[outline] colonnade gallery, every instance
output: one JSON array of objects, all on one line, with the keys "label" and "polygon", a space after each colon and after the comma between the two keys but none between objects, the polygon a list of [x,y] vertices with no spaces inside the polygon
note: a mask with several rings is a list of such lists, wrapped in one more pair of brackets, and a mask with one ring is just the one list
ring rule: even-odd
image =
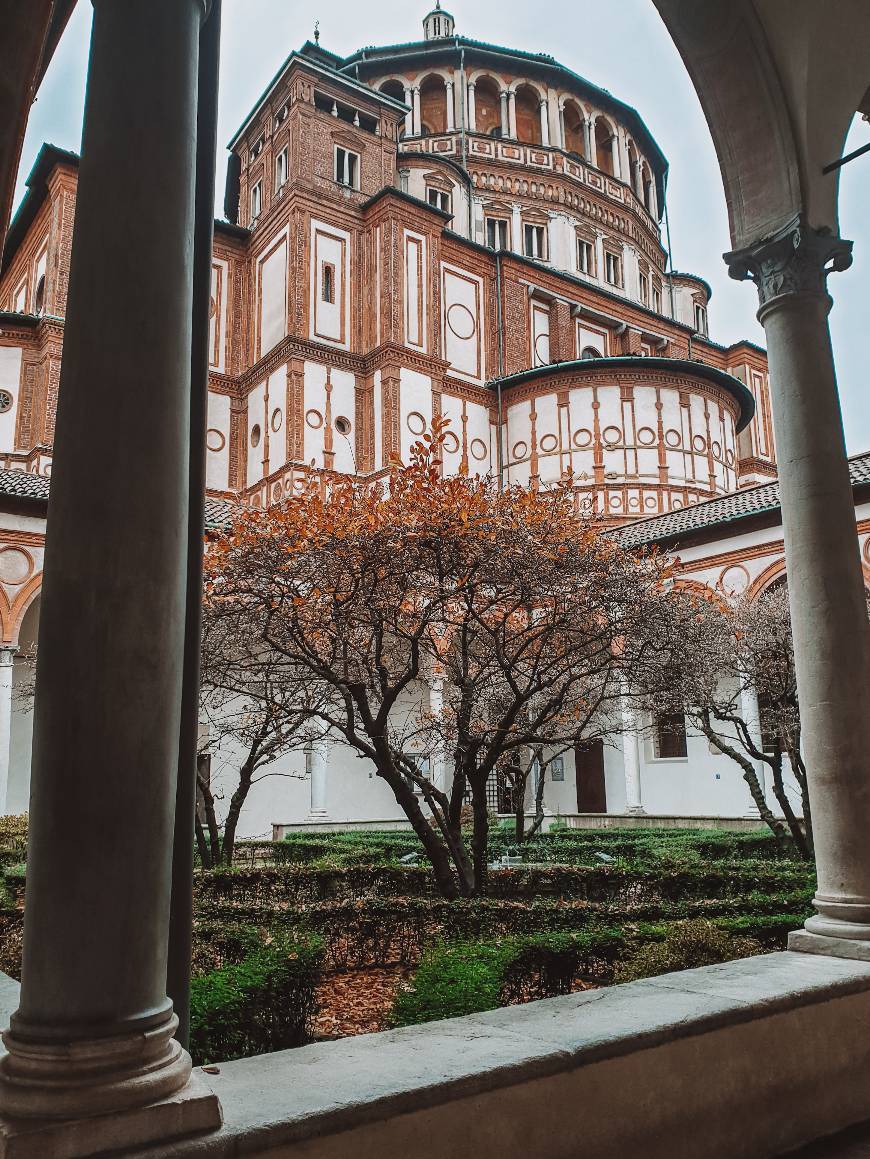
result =
[{"label": "colonnade gallery", "polygon": [[[378,476],[442,415],[448,420],[443,470],[501,474],[505,482],[542,487],[572,473],[581,507],[617,527],[625,542],[678,550],[682,578],[753,598],[783,576],[784,559],[765,351],[747,340],[725,347],[711,338],[709,288],[701,277],[670,269],[661,228],[668,163],[639,113],[551,58],[457,37],[451,14],[437,8],[425,17],[423,40],[338,56],[311,40],[291,54],[230,143],[225,219],[214,223],[207,454],[208,515],[219,524],[234,506],[267,507],[293,494],[310,474]],[[28,802],[32,711],[26,695],[38,625],[46,517],[78,171],[77,156],[45,144],[34,165],[3,251],[0,289],[0,812],[23,812]],[[743,818],[754,808],[740,768],[680,721],[632,720],[623,736],[549,761],[544,797],[547,814],[637,813]],[[338,739],[328,736],[280,757],[274,771],[296,774],[264,779],[245,806],[240,835],[266,834],[275,826],[400,819],[393,793]],[[862,559],[870,560],[870,455],[851,460]],[[223,741],[210,751],[213,787],[239,767],[234,743]],[[495,782],[492,806],[506,811]]]}]

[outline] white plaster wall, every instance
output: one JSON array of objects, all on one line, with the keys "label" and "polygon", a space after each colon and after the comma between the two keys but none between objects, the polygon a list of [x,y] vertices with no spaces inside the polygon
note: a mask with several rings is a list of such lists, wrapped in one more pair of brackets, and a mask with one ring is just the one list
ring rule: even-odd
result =
[{"label": "white plaster wall", "polygon": [[0,345],[0,390],[8,391],[12,398],[12,404],[10,409],[0,414],[0,452],[12,452],[15,448],[15,428],[19,403],[19,394],[23,348]]},{"label": "white plaster wall", "polygon": [[[265,396],[266,386],[265,381],[253,389],[248,396],[247,430],[247,481],[248,487],[263,478],[264,437],[266,416],[265,411]],[[255,431],[259,427],[259,438]],[[257,446],[253,444],[257,439]]]},{"label": "white plaster wall", "polygon": [[424,432],[431,429],[432,413],[432,391],[431,378],[419,372],[402,367],[400,373],[400,455],[403,462],[408,462],[412,445],[419,440]]},{"label": "white plaster wall", "polygon": [[[311,245],[310,326],[309,337],[314,340],[329,342],[346,349],[350,348],[350,266],[351,236],[346,230],[312,219],[311,224]],[[332,264],[334,272],[333,302],[325,301],[322,294],[323,268],[326,263]]]},{"label": "white plaster wall", "polygon": [[206,479],[206,486],[211,489],[226,490],[229,486],[230,401],[229,396],[209,391],[208,396]]},{"label": "white plaster wall", "polygon": [[287,334],[287,252],[288,246],[286,236],[278,244],[259,264],[260,358],[267,353]]}]

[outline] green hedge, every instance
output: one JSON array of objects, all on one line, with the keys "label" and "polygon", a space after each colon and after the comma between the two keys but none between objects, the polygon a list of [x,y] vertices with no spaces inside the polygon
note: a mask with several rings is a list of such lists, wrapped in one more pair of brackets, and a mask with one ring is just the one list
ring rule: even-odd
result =
[{"label": "green hedge", "polygon": [[402,1026],[482,1012],[502,1006],[571,993],[580,981],[606,984],[613,980],[625,981],[761,953],[762,942],[702,918],[639,929],[633,937],[616,928],[599,928],[576,934],[550,934],[485,941],[455,943],[427,951],[410,983],[398,990],[391,1014],[392,1024]]},{"label": "green hedge", "polygon": [[301,1045],[310,1039],[310,1024],[315,1008],[315,990],[323,959],[323,948],[320,939],[310,936],[293,939],[278,937],[270,945],[264,945],[238,963],[194,977],[191,983],[191,1015],[190,1048],[194,1063],[200,1065],[260,1054]]}]

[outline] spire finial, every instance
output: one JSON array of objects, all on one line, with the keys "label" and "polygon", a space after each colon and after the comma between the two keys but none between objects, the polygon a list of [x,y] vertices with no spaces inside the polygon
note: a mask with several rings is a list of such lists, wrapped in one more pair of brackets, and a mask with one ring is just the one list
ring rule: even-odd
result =
[{"label": "spire finial", "polygon": [[316,19],[314,29],[314,38],[315,44],[319,44],[320,35],[319,26],[319,20]]}]

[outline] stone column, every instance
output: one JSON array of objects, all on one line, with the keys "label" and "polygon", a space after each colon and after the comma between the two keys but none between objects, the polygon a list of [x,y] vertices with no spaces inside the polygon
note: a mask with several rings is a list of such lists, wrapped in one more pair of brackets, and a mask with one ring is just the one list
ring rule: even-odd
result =
[{"label": "stone column", "polygon": [[870,957],[870,638],[852,495],[827,317],[832,303],[825,284],[828,271],[845,269],[851,264],[851,244],[798,220],[757,247],[725,255],[732,277],[751,278],[758,284],[760,316],[767,338],[796,670],[806,753],[818,880],[814,904],[818,912],[794,938],[795,944],[850,951],[845,942],[860,942],[859,951]]},{"label": "stone column", "polygon": [[215,1096],[191,1097],[190,1058],[173,1037],[177,1021],[166,995],[167,946],[183,656],[188,512],[194,209],[199,35],[205,0],[95,0],[41,603],[29,834],[28,883],[20,1003],[3,1038],[8,1051],[0,1066],[0,1136],[15,1135],[14,1119],[75,1120],[66,1139],[55,1121],[50,1144],[35,1123],[15,1143],[15,1154],[93,1154],[219,1125]]},{"label": "stone column", "polygon": [[550,142],[548,108],[547,102],[543,99],[539,106],[540,121],[541,129],[541,142],[543,146],[549,146]]},{"label": "stone column", "polygon": [[413,95],[412,90],[409,86],[405,86],[404,91],[404,102],[409,108],[404,120],[405,136],[412,136],[414,131]]},{"label": "stone column", "polygon": [[509,89],[507,96],[508,130],[509,138],[516,139],[517,135],[516,120],[516,109],[515,92]]},{"label": "stone column", "polygon": [[584,134],[586,139],[587,149],[587,158],[593,166],[599,167],[597,151],[597,143],[592,119],[584,121]]},{"label": "stone column", "polygon": [[445,85],[446,113],[446,128],[448,132],[453,131],[455,126],[454,87],[452,81],[446,80]]},{"label": "stone column", "polygon": [[619,147],[618,135],[614,133],[610,140],[610,144],[612,159],[612,164],[614,177],[619,178],[621,177],[622,170]]},{"label": "stone column", "polygon": [[414,86],[412,92],[413,131],[413,135],[418,136],[422,133],[421,122],[420,87]]},{"label": "stone column", "polygon": [[[759,703],[757,695],[753,689],[743,687],[740,693],[740,706],[744,722],[753,745],[761,752],[763,742],[762,738]],[[766,796],[765,767],[764,762],[750,758],[753,766],[763,795]],[[760,817],[759,808],[751,797],[747,810],[747,816]]]},{"label": "stone column", "polygon": [[511,234],[512,248],[515,253],[523,253],[523,230],[521,208],[518,204],[514,203],[511,209]]},{"label": "stone column", "polygon": [[0,815],[5,814],[7,809],[9,772],[10,768],[13,682],[13,659],[18,649],[14,646],[0,644]]},{"label": "stone column", "polygon": [[309,820],[320,821],[328,819],[327,804],[327,787],[329,743],[325,733],[314,739],[311,743],[309,752],[310,768],[310,803]]},{"label": "stone column", "polygon": [[470,132],[476,132],[476,87],[474,82],[469,82],[467,86],[467,127]]},{"label": "stone column", "polygon": [[560,104],[558,107],[558,147],[562,149],[566,149],[565,120],[565,114],[564,105]]},{"label": "stone column", "polygon": [[503,137],[507,137],[509,133],[508,98],[508,94],[506,90],[502,90],[500,93],[501,131]]},{"label": "stone column", "polygon": [[638,722],[637,713],[626,691],[622,695],[622,702],[620,711],[623,734],[622,740],[623,750],[626,803],[626,812],[633,814],[641,814],[645,812],[642,801],[638,736]]}]

